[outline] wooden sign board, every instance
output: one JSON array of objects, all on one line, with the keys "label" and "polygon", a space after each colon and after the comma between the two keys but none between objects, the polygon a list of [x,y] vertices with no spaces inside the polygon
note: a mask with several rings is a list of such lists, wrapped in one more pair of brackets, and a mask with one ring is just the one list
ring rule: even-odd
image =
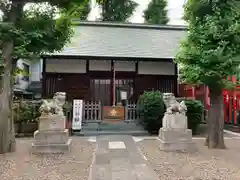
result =
[{"label": "wooden sign board", "polygon": [[83,100],[79,100],[75,99],[73,101],[73,112],[72,127],[73,130],[81,130],[82,125],[82,121],[83,105]]},{"label": "wooden sign board", "polygon": [[125,120],[125,108],[122,106],[104,106],[103,111],[103,121],[113,121],[111,122]]}]

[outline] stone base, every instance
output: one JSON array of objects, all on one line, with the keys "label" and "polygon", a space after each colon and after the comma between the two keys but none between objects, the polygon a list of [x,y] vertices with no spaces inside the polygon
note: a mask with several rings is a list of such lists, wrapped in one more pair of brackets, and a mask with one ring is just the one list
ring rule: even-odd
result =
[{"label": "stone base", "polygon": [[71,141],[73,140],[69,139],[69,134],[67,129],[63,130],[45,131],[35,131],[34,136],[34,140],[32,144],[32,153],[61,153],[68,152],[70,149]]},{"label": "stone base", "polygon": [[72,139],[68,139],[67,143],[63,144],[45,144],[37,145],[33,143],[32,146],[32,154],[49,154],[62,153],[66,153],[70,151],[70,150]]},{"label": "stone base", "polygon": [[160,144],[159,146],[160,150],[167,151],[192,151],[196,150],[196,146],[194,142],[192,140],[192,131],[188,129],[183,131],[184,130],[169,130],[161,128],[159,132],[159,140]]}]

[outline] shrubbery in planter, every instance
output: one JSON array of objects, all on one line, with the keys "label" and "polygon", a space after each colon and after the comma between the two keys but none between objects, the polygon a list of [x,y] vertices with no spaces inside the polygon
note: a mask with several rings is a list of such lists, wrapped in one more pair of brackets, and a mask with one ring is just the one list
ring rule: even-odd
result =
[{"label": "shrubbery in planter", "polygon": [[187,112],[186,114],[188,118],[188,128],[191,129],[192,129],[192,133],[195,134],[196,134],[198,126],[200,125],[202,118],[204,109],[203,105],[200,101],[196,100],[185,100],[185,103],[187,107]]},{"label": "shrubbery in planter", "polygon": [[162,125],[162,119],[164,115],[166,108],[163,100],[162,93],[159,91],[148,91],[150,92],[145,92],[139,97],[137,105],[140,116],[140,119],[145,129],[149,132],[153,134],[157,134],[159,130]]},{"label": "shrubbery in planter", "polygon": [[20,102],[15,102],[13,105],[13,118],[15,125],[16,131],[18,134],[21,133],[31,133],[37,130],[37,126],[38,118],[40,115],[39,109],[40,105],[38,102],[38,104],[26,101],[18,101]]}]

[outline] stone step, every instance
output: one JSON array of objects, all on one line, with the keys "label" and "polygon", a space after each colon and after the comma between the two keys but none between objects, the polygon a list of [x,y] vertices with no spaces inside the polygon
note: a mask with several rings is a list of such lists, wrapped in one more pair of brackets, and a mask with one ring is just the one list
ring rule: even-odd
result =
[{"label": "stone step", "polygon": [[90,131],[84,130],[83,131],[73,132],[73,135],[80,136],[90,136],[107,135],[124,135],[141,136],[146,136],[150,134],[148,132],[143,130],[137,131],[112,131],[108,130],[104,131],[98,131],[94,130]]}]

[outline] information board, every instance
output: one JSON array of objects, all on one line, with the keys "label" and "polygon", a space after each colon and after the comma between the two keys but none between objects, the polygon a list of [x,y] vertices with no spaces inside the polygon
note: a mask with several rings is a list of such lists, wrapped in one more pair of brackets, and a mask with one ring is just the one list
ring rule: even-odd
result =
[{"label": "information board", "polygon": [[83,100],[78,100],[74,99],[73,102],[73,112],[72,127],[73,130],[81,130],[82,125],[82,121],[83,105]]}]

